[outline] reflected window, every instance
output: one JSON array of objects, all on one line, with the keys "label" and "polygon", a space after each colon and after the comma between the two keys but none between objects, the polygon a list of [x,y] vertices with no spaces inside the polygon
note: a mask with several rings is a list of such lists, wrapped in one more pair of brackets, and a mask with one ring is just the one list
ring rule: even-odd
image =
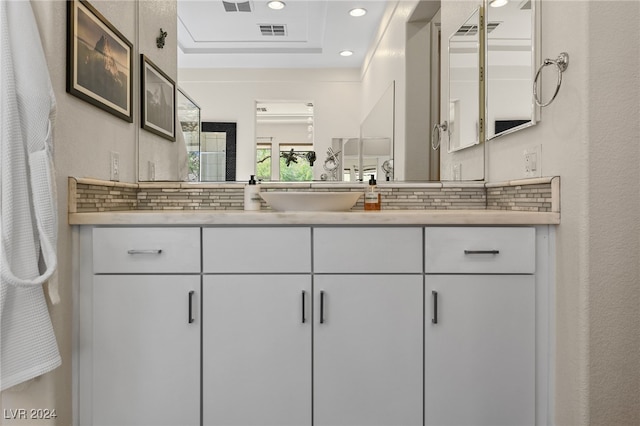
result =
[{"label": "reflected window", "polygon": [[256,179],[260,180],[265,181],[271,180],[271,169],[272,163],[271,158],[272,154],[271,153],[272,149],[270,144],[257,144],[256,169]]},{"label": "reflected window", "polygon": [[265,181],[308,181],[313,180],[313,167],[311,163],[315,161],[314,144],[314,107],[312,102],[304,101],[294,101],[275,100],[271,101],[256,101],[256,176]]},{"label": "reflected window", "polygon": [[280,154],[279,181],[309,181],[313,180],[313,171],[307,158],[307,157],[313,150],[313,145],[280,145]]}]

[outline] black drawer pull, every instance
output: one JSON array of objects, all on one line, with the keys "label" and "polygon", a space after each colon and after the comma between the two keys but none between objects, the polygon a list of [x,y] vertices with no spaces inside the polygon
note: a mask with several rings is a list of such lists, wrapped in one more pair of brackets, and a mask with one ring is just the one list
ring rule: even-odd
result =
[{"label": "black drawer pull", "polygon": [[436,291],[432,291],[433,305],[433,310],[432,323],[434,324],[438,324],[438,292]]},{"label": "black drawer pull", "polygon": [[325,292],[324,291],[320,291],[320,324],[322,324],[325,322],[324,315],[325,296]]},{"label": "black drawer pull", "polygon": [[306,293],[303,289],[302,291],[302,323],[304,323],[306,322],[305,305],[305,295]]},{"label": "black drawer pull", "polygon": [[195,320],[193,317],[193,296],[195,292],[193,291],[189,291],[188,298],[188,306],[189,310],[188,317],[188,323],[190,324],[194,322]]},{"label": "black drawer pull", "polygon": [[466,250],[465,248],[464,253],[465,255],[470,254],[487,254],[496,255],[500,253],[499,250]]},{"label": "black drawer pull", "polygon": [[143,254],[147,254],[151,255],[156,254],[160,254],[162,253],[162,249],[146,249],[142,250],[138,249],[131,249],[126,252],[131,255]]}]

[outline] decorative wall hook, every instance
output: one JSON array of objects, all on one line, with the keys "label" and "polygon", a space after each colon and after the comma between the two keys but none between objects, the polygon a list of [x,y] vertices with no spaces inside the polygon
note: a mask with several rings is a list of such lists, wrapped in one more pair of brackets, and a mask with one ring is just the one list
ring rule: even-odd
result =
[{"label": "decorative wall hook", "polygon": [[315,151],[309,151],[305,156],[311,166],[313,166],[315,161],[316,161],[316,155]]},{"label": "decorative wall hook", "polygon": [[160,27],[160,36],[156,38],[156,43],[158,48],[162,49],[163,48],[165,44],[165,40],[167,36],[167,32],[163,31],[162,27],[161,29]]}]

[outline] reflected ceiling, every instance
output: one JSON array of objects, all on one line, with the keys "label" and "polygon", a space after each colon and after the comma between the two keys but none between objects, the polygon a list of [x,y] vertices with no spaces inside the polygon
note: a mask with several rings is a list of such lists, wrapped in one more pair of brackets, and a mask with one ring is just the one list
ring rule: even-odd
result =
[{"label": "reflected ceiling", "polygon": [[[270,9],[265,1],[182,0],[178,0],[178,67],[186,68],[360,68],[377,31],[388,1],[380,0],[285,0],[286,8],[279,10]],[[367,14],[361,17],[351,17],[348,12],[355,7],[367,8]],[[343,49],[355,52],[352,56],[344,57],[339,54]]]}]

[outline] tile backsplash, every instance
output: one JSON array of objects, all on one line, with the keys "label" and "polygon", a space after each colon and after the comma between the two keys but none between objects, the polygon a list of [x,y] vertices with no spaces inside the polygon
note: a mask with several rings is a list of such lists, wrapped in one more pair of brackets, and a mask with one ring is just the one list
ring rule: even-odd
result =
[{"label": "tile backsplash", "polygon": [[[137,197],[138,189],[138,185],[134,184],[126,184],[110,185],[115,182],[108,182],[94,181],[90,183],[85,183],[75,182],[73,178],[69,179],[69,212],[77,213],[90,212],[106,212],[136,210],[138,207],[138,201]],[[75,197],[75,208],[71,210],[73,203],[72,197]]]},{"label": "tile backsplash", "polygon": [[[472,182],[394,183],[383,183],[377,187],[382,195],[382,210],[503,210],[542,212],[559,211],[559,177],[521,180],[497,183]],[[175,182],[134,184],[69,177],[69,213],[145,210],[243,210],[244,183],[183,183]],[[313,182],[309,183],[261,183],[261,191],[366,191],[367,184]],[[363,210],[363,196],[351,210]],[[262,209],[269,211],[269,207],[263,200]]]}]

